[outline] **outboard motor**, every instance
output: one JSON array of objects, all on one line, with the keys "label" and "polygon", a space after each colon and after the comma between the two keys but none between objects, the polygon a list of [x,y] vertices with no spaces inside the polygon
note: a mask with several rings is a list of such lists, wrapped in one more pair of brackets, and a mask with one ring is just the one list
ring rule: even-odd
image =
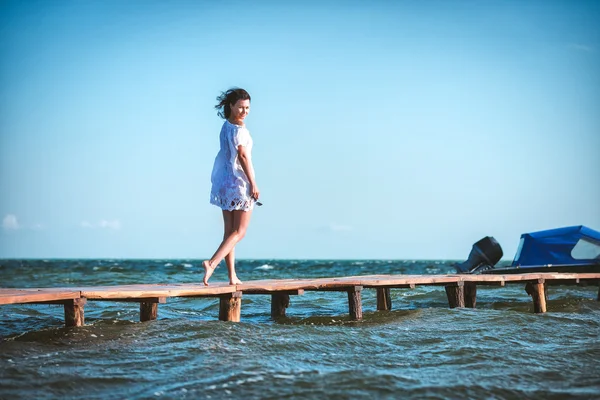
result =
[{"label": "outboard motor", "polygon": [[455,267],[458,273],[467,274],[473,274],[488,269],[492,269],[497,262],[502,258],[503,252],[499,243],[492,237],[487,236],[474,244],[467,260],[461,264],[456,264]]}]

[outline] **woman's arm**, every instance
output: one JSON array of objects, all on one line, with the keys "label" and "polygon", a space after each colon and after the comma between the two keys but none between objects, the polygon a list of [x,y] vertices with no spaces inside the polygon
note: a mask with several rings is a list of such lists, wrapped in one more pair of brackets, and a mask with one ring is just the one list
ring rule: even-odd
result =
[{"label": "woman's arm", "polygon": [[255,181],[254,170],[252,163],[251,158],[246,149],[243,145],[239,145],[237,149],[238,151],[238,158],[243,170],[248,178],[251,188],[250,187],[251,196],[256,200],[258,200],[260,193]]}]

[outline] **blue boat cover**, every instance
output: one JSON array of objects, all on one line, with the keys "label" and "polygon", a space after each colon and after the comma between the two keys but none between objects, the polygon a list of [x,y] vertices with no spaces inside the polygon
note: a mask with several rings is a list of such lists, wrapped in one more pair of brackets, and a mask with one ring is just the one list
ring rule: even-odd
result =
[{"label": "blue boat cover", "polygon": [[517,252],[511,266],[518,267],[548,265],[595,264],[600,263],[600,232],[594,230],[584,226],[574,226],[522,234]]}]

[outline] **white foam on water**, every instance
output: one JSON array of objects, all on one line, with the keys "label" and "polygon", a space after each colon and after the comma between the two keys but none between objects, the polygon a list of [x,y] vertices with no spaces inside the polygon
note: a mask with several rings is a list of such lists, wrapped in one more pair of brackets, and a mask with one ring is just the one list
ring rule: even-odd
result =
[{"label": "white foam on water", "polygon": [[171,263],[167,263],[163,266],[168,267],[170,267],[174,265]]},{"label": "white foam on water", "polygon": [[186,268],[191,268],[194,266],[191,264],[187,263],[183,263],[183,266]]},{"label": "white foam on water", "polygon": [[269,264],[264,264],[264,265],[257,267],[254,269],[261,270],[269,270],[274,269],[274,266],[268,265]]}]

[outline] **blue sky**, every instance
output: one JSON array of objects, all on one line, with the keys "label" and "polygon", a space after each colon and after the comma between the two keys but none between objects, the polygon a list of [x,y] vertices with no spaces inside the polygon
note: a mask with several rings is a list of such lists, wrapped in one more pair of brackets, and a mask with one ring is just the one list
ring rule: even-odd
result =
[{"label": "blue sky", "polygon": [[257,2],[253,1],[0,1],[0,238],[0,257],[65,258],[204,258],[211,255],[222,238],[221,211],[208,203],[212,163],[218,149],[218,134],[222,123],[213,108],[218,92],[237,85],[252,94],[252,110],[246,122],[254,140],[253,158],[264,207],[256,209],[247,237],[237,247],[238,258],[301,258],[465,259],[473,243],[488,234],[501,242],[507,259],[512,259],[521,233],[579,224],[600,230],[600,3],[592,1],[355,1]]}]

